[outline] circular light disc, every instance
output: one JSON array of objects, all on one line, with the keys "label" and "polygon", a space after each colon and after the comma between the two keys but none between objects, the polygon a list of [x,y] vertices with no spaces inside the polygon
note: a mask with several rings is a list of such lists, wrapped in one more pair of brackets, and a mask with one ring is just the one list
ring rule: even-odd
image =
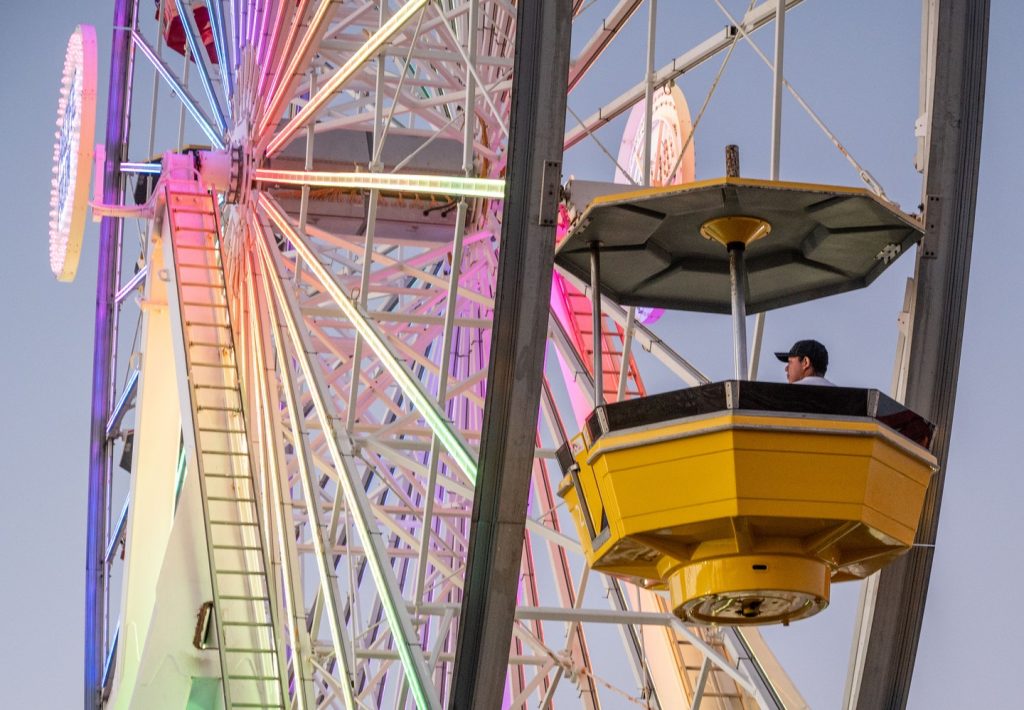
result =
[{"label": "circular light disc", "polygon": [[96,105],[96,83],[97,73],[95,29],[88,25],[79,25],[72,34],[67,45],[58,104],[55,139],[53,177],[51,188],[49,222],[49,244],[51,269],[58,280],[68,282],[74,280],[79,260],[89,201],[90,175],[93,159]]}]

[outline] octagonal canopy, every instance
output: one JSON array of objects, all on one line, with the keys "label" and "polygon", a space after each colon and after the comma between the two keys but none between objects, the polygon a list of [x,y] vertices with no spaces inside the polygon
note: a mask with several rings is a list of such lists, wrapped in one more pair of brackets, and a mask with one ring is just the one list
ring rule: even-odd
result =
[{"label": "octagonal canopy", "polygon": [[713,218],[742,216],[760,218],[770,223],[771,234],[748,245],[745,252],[748,277],[747,310],[751,314],[868,286],[897,256],[922,238],[922,224],[865,189],[737,178],[721,178],[682,185],[642,189],[595,198],[556,252],[556,263],[585,282],[590,282],[590,243],[601,242],[601,291],[620,304],[717,313],[730,313],[729,256],[724,245],[701,236],[701,225]]}]

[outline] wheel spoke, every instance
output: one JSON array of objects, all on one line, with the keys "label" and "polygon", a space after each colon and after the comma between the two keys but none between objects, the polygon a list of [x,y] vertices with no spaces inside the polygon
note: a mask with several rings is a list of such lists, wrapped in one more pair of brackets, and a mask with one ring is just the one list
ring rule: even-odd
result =
[{"label": "wheel spoke", "polygon": [[175,0],[175,5],[184,30],[191,57],[195,62],[208,103],[212,110],[221,135],[227,131],[228,118],[218,98],[213,83],[210,62],[206,48],[201,41],[193,10],[192,2],[184,0]]},{"label": "wheel spoke", "polygon": [[379,48],[392,39],[414,15],[426,6],[428,0],[409,0],[392,16],[338,69],[318,92],[312,96],[297,116],[286,123],[267,145],[266,151],[268,155],[272,156],[291,141],[299,130],[316,117],[318,113],[363,65],[372,58]]},{"label": "wheel spoke", "polygon": [[224,142],[214,126],[213,122],[200,107],[196,100],[175,76],[173,72],[157,55],[142,36],[138,32],[133,30],[132,35],[135,46],[152,64],[157,72],[179,99],[203,132],[217,148],[224,148]]}]

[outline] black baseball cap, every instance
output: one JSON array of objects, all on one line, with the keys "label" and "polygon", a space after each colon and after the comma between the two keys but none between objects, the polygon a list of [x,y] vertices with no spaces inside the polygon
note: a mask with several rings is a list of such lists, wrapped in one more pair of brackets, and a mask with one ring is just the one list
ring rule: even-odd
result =
[{"label": "black baseball cap", "polygon": [[793,345],[788,352],[776,352],[775,355],[781,362],[787,362],[790,357],[808,357],[815,371],[819,375],[824,375],[827,369],[829,360],[828,352],[824,345],[815,340],[800,340]]}]

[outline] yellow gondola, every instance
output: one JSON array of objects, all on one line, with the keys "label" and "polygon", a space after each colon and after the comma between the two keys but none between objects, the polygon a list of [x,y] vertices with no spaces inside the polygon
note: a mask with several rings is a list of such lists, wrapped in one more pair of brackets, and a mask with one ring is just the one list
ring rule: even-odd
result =
[{"label": "yellow gondola", "polygon": [[729,381],[597,407],[584,428],[559,454],[566,475],[559,490],[571,510],[591,569],[668,586],[675,612],[689,622],[734,624],[786,622],[808,616],[827,606],[830,582],[866,577],[907,549],[913,542],[924,496],[936,462],[926,447],[932,428],[927,422],[876,390]]}]

